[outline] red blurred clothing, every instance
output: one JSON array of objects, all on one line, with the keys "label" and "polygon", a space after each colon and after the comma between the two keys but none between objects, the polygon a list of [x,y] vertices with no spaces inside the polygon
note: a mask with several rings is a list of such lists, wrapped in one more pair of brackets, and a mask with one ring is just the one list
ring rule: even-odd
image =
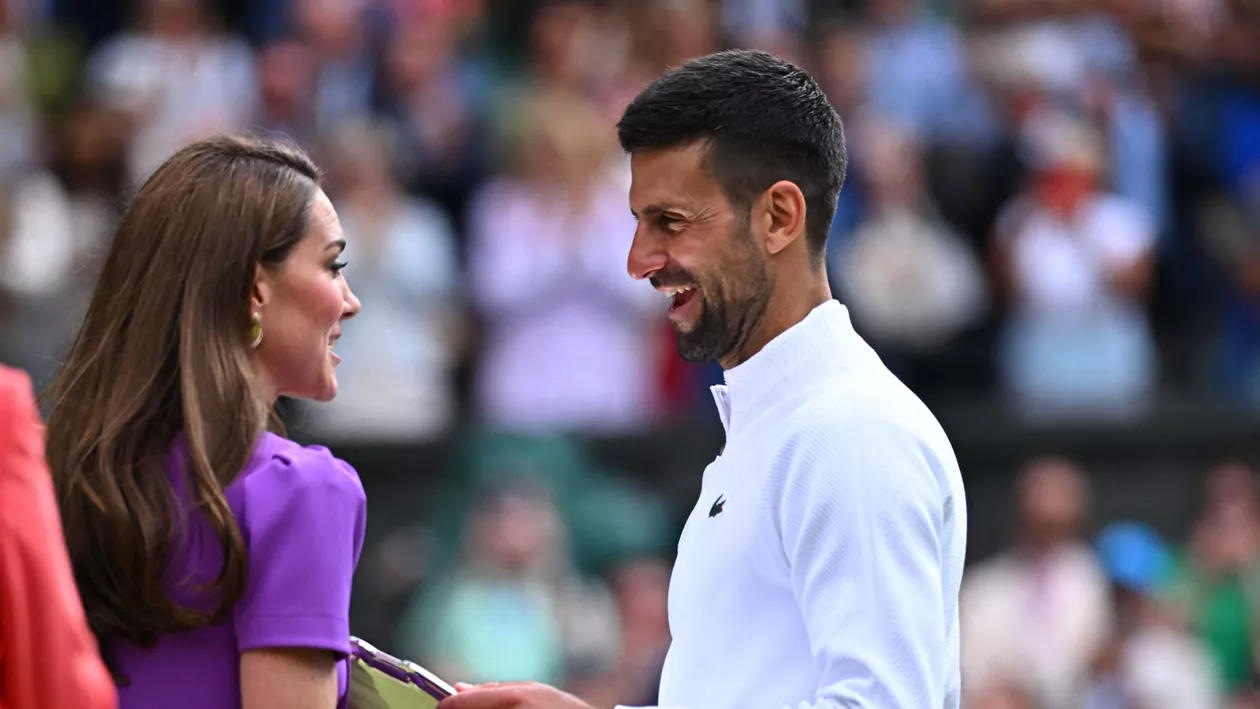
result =
[{"label": "red blurred clothing", "polygon": [[115,709],[118,696],[90,632],[74,581],[56,504],[51,478],[44,457],[43,434],[30,379],[22,372],[0,367],[0,709]]}]

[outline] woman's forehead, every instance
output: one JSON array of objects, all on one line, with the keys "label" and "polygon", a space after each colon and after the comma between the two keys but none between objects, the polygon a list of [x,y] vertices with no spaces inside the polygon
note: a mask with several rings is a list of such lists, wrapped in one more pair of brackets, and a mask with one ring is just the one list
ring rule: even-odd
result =
[{"label": "woman's forehead", "polygon": [[308,239],[315,242],[315,247],[322,248],[328,244],[346,239],[334,206],[322,189],[316,191],[312,203],[307,235]]}]

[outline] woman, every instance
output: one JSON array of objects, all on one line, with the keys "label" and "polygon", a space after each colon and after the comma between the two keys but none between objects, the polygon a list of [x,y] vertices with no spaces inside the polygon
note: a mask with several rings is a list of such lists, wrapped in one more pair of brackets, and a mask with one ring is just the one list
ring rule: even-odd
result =
[{"label": "woman", "polygon": [[169,159],[145,182],[121,219],[79,334],[51,394],[57,399],[48,424],[48,451],[63,516],[67,544],[89,622],[120,689],[121,708],[317,708],[344,705],[350,585],[364,533],[365,497],[356,473],[322,447],[302,447],[266,431],[274,402],[280,395],[327,401],[337,393],[333,344],[361,306],[340,274],[345,241],[334,209],[319,185],[320,173],[305,155],[280,145],[217,137],[188,146]]},{"label": "woman", "polygon": [[44,439],[30,377],[24,372],[0,366],[0,666],[0,706],[9,709],[41,709],[45,707],[75,707],[79,709],[114,709],[117,704],[116,694],[90,633],[73,579],[43,450]]}]

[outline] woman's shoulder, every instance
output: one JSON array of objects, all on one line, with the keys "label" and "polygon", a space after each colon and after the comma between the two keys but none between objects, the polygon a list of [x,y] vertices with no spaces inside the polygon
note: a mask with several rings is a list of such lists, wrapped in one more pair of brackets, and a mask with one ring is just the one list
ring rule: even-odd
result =
[{"label": "woman's shoulder", "polygon": [[249,491],[274,491],[292,495],[307,490],[359,499],[364,497],[363,487],[356,471],[351,465],[335,456],[328,448],[318,445],[305,445],[267,431],[259,441],[249,464],[240,479],[241,484]]},{"label": "woman's shoulder", "polygon": [[22,418],[35,419],[36,403],[32,381],[29,375],[21,370],[0,366],[0,415],[0,420],[5,422],[16,421]]}]

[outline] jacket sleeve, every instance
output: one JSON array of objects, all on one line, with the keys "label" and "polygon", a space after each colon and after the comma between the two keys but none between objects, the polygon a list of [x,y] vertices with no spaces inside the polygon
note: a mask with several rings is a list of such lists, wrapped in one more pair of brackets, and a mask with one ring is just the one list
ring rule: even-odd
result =
[{"label": "jacket sleeve", "polygon": [[43,433],[28,376],[0,367],[0,704],[9,709],[33,709],[47,707],[73,707],[87,709],[115,709],[118,696],[91,635],[74,581],[48,469],[43,455]]},{"label": "jacket sleeve", "polygon": [[790,459],[779,511],[784,552],[791,566],[790,580],[821,676],[815,700],[796,709],[912,709],[947,706],[946,694],[959,649],[949,640],[943,572],[949,561],[941,556],[941,533],[953,511],[938,482],[944,464],[933,449],[910,432],[873,416],[806,427],[787,455]]}]

